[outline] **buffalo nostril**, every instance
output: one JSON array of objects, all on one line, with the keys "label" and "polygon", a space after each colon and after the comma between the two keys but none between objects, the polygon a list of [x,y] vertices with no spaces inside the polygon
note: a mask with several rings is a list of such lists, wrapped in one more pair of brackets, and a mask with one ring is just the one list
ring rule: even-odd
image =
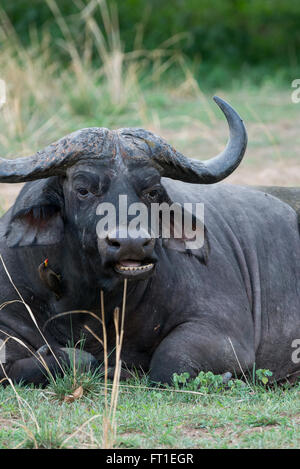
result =
[{"label": "buffalo nostril", "polygon": [[143,244],[143,247],[147,247],[150,243],[151,245],[152,239],[151,238],[147,239],[146,239]]},{"label": "buffalo nostril", "polygon": [[112,246],[113,247],[120,248],[121,246],[120,242],[118,240],[114,239],[107,238],[107,241],[108,245]]}]

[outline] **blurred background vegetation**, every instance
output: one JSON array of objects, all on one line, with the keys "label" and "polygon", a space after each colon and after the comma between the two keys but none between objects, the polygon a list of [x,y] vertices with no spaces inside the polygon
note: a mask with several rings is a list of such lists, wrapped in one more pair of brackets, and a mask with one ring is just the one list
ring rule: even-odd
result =
[{"label": "blurred background vegetation", "polygon": [[[275,74],[281,79],[292,78],[300,62],[300,2],[296,0],[171,0],[121,0],[107,3],[117,8],[119,15],[119,27],[125,52],[130,52],[138,46],[152,51],[174,38],[173,49],[182,53],[188,58],[201,82],[206,86],[227,86],[237,73],[243,78],[249,77],[258,83]],[[24,46],[29,44],[33,27],[41,38],[46,30],[50,37],[55,57],[65,63],[69,61],[68,53],[58,43],[65,37],[48,1],[36,0],[30,4],[24,0],[18,0],[13,2],[6,2],[5,10]],[[90,14],[102,30],[106,24],[97,3],[86,0],[60,0],[58,4],[61,13],[68,25],[78,51],[83,52],[86,35],[85,26],[86,17]],[[97,61],[97,54],[95,49],[93,57]]]},{"label": "blurred background vegetation", "polygon": [[232,175],[233,182],[284,184],[300,184],[300,174],[298,148],[300,143],[299,121],[299,106],[291,102],[292,80],[300,77],[300,2],[295,0],[181,0],[35,0],[30,3],[23,0],[0,3],[0,78],[6,81],[7,95],[6,103],[0,110],[0,153],[11,157],[30,153],[76,129],[91,126],[119,127],[138,126],[145,127],[165,137],[180,150],[193,157],[207,158],[223,148],[227,135],[227,128],[222,115],[211,99],[213,94],[218,94],[235,106],[245,121],[249,132],[248,154],[240,168]]}]

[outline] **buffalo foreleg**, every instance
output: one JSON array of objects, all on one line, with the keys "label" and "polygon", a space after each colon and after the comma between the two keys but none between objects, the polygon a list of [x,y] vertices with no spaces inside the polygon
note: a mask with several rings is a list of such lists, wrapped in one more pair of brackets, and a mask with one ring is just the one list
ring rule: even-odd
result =
[{"label": "buffalo foreleg", "polygon": [[96,370],[97,362],[93,356],[85,352],[81,352],[76,349],[54,349],[52,354],[49,350],[45,350],[31,357],[19,359],[12,363],[4,364],[5,368],[0,368],[0,380],[5,383],[7,377],[15,383],[31,384],[45,386],[48,384],[52,377],[61,376],[69,369],[75,366],[77,371],[84,371],[88,369]]},{"label": "buffalo foreleg", "polygon": [[11,363],[6,363],[4,366],[4,370],[0,368],[0,375],[5,385],[5,378],[8,378],[18,384],[31,384],[44,386],[47,385],[52,376],[62,375],[62,368],[68,364],[68,358],[66,354],[56,353],[55,351],[55,357],[52,355],[43,357],[43,361],[33,357],[23,358]]},{"label": "buffalo foreleg", "polygon": [[218,334],[215,329],[203,328],[197,331],[194,324],[185,323],[177,327],[168,335],[164,339],[154,353],[150,365],[150,380],[163,384],[172,384],[173,374],[175,373],[180,374],[185,372],[189,373],[191,379],[195,378],[201,371],[211,371],[215,374],[219,374],[223,375],[223,381],[226,385],[226,376],[237,376],[241,375],[242,371],[248,371],[252,369],[255,360],[254,350],[246,344],[242,344],[237,340],[230,338],[223,332]]}]

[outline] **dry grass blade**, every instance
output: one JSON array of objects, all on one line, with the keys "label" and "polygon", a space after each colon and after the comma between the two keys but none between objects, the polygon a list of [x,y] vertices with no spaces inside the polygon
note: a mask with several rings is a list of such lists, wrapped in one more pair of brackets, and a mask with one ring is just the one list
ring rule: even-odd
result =
[{"label": "dry grass blade", "polygon": [[101,303],[101,308],[103,340],[101,340],[86,324],[85,327],[101,344],[103,348],[104,358],[104,397],[105,405],[102,423],[103,423],[103,441],[102,445],[104,449],[112,448],[114,444],[116,432],[116,411],[118,399],[119,387],[119,383],[121,372],[121,358],[120,360],[124,331],[124,326],[127,290],[127,280],[124,280],[124,286],[120,330],[119,327],[120,320],[119,315],[119,308],[115,308],[114,313],[114,322],[116,334],[115,367],[112,387],[110,400],[110,404],[108,404],[108,359],[107,336],[105,317],[104,298],[103,290],[100,295]]},{"label": "dry grass blade", "polygon": [[230,337],[228,337],[228,340],[231,346],[233,351],[238,364],[242,374],[246,382],[250,389],[254,392],[254,390],[251,386],[246,376],[239,360]]},{"label": "dry grass blade", "polygon": [[40,364],[44,367],[47,372],[49,377],[54,381],[54,378],[50,370],[41,354],[36,355],[22,340],[16,337],[11,335],[4,331],[0,329],[0,332],[5,335],[7,336],[7,337],[4,342],[5,344],[9,339],[13,340],[25,348],[32,356],[38,360]]},{"label": "dry grass blade", "polygon": [[86,314],[91,316],[98,321],[102,322],[101,321],[101,319],[94,313],[87,310],[71,310],[73,311],[68,311],[60,313],[57,314],[53,316],[46,321],[43,326],[43,330],[45,330],[48,324],[55,319],[68,315],[77,314]]},{"label": "dry grass blade", "polygon": [[100,343],[103,348],[104,360],[104,403],[103,428],[103,447],[107,448],[111,447],[111,437],[110,439],[111,431],[111,426],[109,418],[108,403],[108,382],[107,384],[108,376],[108,360],[107,339],[107,335],[105,319],[104,293],[101,289],[100,296],[101,316],[102,330],[102,334],[103,340],[99,338],[97,334],[87,325],[84,326],[85,329],[89,331],[94,338]]},{"label": "dry grass blade", "polygon": [[0,310],[1,310],[5,307],[11,304],[16,303],[24,303],[20,300],[9,300],[11,301],[7,301],[1,304],[0,306]]},{"label": "dry grass blade", "polygon": [[89,331],[92,336],[101,344],[103,348],[104,358],[104,369],[105,391],[105,406],[107,409],[107,385],[108,363],[107,341],[106,327],[105,326],[105,320],[104,299],[104,294],[102,290],[101,290],[100,294],[101,312],[101,319],[97,317],[100,322],[101,322],[102,326],[103,340],[99,338],[99,337],[88,325],[84,325],[84,328]]},{"label": "dry grass blade", "polygon": [[84,327],[92,336],[93,334],[93,336],[102,346],[103,347],[104,347],[104,343],[103,340],[101,340],[98,336],[88,325],[84,325]]},{"label": "dry grass blade", "polygon": [[68,441],[74,437],[77,434],[82,431],[83,428],[87,425],[94,420],[98,418],[101,418],[101,414],[97,414],[90,418],[86,421],[78,428],[77,428],[75,432],[74,432],[70,435],[61,443],[60,447],[64,447],[67,441]]},{"label": "dry grass blade", "polygon": [[[178,393],[182,393],[195,395],[206,396],[206,394],[202,392],[195,391],[189,390],[184,390],[172,388],[166,388],[160,387],[156,389],[153,387],[148,386],[136,385],[120,384],[119,382],[118,387],[124,389],[136,389],[134,390],[141,389],[148,390],[153,392],[153,391],[157,390],[157,392]],[[218,394],[216,394],[210,393],[210,396],[218,396]],[[112,387],[113,385],[108,384],[108,386]]]},{"label": "dry grass blade", "polygon": [[110,422],[108,416],[108,397],[107,392],[108,388],[107,384],[108,376],[108,360],[107,339],[107,335],[105,319],[104,293],[101,289],[100,295],[101,305],[102,331],[103,339],[102,343],[104,356],[104,398],[105,406],[104,413],[102,421],[103,427],[103,447],[106,449],[110,447],[110,437],[111,431]]},{"label": "dry grass blade", "polygon": [[119,332],[119,310],[120,309],[116,308],[114,314],[114,319],[116,334],[116,368],[114,376],[112,392],[111,403],[112,421],[115,422],[115,416],[118,397],[118,386],[120,377],[121,369],[121,352],[123,340],[124,332],[125,311],[126,307],[127,285],[127,279],[124,279],[124,285],[123,296],[121,318],[121,328]]},{"label": "dry grass blade", "polygon": [[125,311],[126,307],[127,285],[127,279],[124,279],[124,285],[121,318],[121,326],[119,331],[119,308],[115,308],[114,313],[114,322],[116,334],[116,350],[115,367],[112,387],[110,405],[109,415],[105,417],[106,425],[110,432],[106,436],[106,443],[110,449],[113,447],[116,435],[116,430],[117,426],[116,419],[116,413],[119,391],[119,384],[121,372],[121,352],[123,340],[124,332]]},{"label": "dry grass blade", "polygon": [[108,367],[108,358],[107,341],[107,337],[105,319],[104,295],[104,292],[101,290],[100,294],[101,308],[102,329],[103,335],[103,342],[102,342],[104,357],[104,377],[105,391],[104,389],[105,397],[105,412],[107,413],[107,389]]}]

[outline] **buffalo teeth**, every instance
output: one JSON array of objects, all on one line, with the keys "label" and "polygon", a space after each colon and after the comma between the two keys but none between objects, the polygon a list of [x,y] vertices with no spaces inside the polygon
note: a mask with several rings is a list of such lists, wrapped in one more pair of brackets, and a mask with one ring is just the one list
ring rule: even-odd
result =
[{"label": "buffalo teeth", "polygon": [[153,267],[153,263],[145,265],[136,267],[127,267],[119,265],[118,264],[118,269],[124,271],[132,271],[145,270],[150,268]]}]

